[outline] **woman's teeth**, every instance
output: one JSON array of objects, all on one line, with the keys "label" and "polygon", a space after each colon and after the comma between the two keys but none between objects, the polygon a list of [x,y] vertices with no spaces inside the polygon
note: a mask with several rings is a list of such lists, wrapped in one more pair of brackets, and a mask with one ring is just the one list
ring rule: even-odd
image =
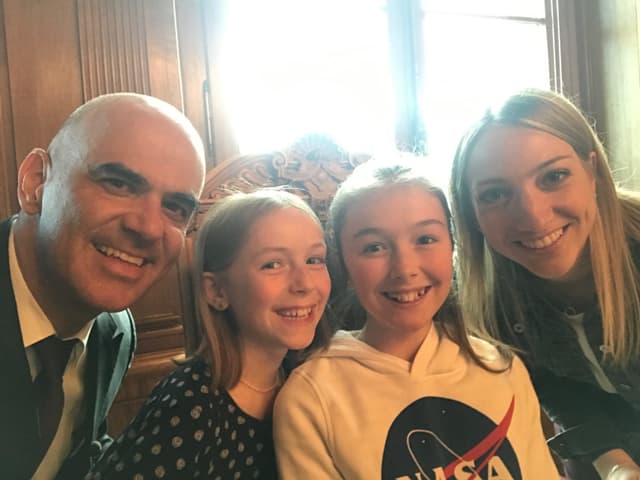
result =
[{"label": "woman's teeth", "polygon": [[553,244],[563,235],[564,227],[562,227],[551,233],[541,238],[527,241],[521,239],[520,243],[527,248],[534,249],[540,249],[545,248]]}]

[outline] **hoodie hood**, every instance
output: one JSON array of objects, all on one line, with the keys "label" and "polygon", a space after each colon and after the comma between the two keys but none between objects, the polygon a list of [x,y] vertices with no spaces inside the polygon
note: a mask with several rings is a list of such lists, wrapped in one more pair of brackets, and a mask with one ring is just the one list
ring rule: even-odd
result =
[{"label": "hoodie hood", "polygon": [[[312,356],[318,358],[346,359],[357,362],[367,368],[382,374],[393,374],[409,376],[417,380],[434,375],[448,375],[457,374],[464,376],[469,360],[465,353],[441,331],[441,327],[434,323],[418,350],[413,361],[408,361],[380,351],[360,340],[362,330],[354,331],[347,331],[341,330],[336,333],[328,349]],[[496,348],[487,342],[474,337],[469,337],[472,347],[477,355],[491,368],[502,369],[508,366],[507,361],[501,356]]]}]

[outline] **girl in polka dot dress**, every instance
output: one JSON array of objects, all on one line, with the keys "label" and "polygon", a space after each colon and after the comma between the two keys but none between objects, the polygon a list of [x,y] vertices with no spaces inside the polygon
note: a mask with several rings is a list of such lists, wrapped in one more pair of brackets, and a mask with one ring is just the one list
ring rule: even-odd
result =
[{"label": "girl in polka dot dress", "polygon": [[322,314],[331,288],[325,262],[326,248],[320,223],[305,201],[288,192],[264,189],[250,194],[235,193],[211,207],[199,232],[196,244],[194,284],[199,295],[197,312],[203,336],[202,344],[195,355],[180,366],[157,386],[135,419],[98,461],[86,479],[121,479],[144,480],[161,478],[174,479],[277,479],[272,437],[271,416],[273,402],[283,380],[282,364],[287,354],[298,361],[312,351],[326,346],[332,332]]}]

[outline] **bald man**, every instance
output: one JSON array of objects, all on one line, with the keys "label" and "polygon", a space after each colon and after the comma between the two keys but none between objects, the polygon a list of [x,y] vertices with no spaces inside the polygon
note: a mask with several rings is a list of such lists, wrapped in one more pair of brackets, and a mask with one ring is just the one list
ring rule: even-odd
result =
[{"label": "bald man", "polygon": [[180,252],[203,185],[205,171],[203,145],[196,131],[180,111],[155,98],[133,94],[110,94],[93,99],[73,112],[46,150],[35,148],[21,163],[18,175],[19,214],[0,223],[0,381],[0,477],[15,479],[80,479],[110,440],[106,435],[106,416],[130,363],[135,346],[135,332],[132,317],[126,309],[169,269]]}]

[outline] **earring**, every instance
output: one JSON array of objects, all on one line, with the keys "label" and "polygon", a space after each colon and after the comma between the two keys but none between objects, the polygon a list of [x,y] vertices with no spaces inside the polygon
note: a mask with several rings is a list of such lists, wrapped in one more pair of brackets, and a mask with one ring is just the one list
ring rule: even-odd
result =
[{"label": "earring", "polygon": [[228,303],[223,299],[219,299],[214,302],[213,306],[216,310],[221,312],[227,309],[228,307]]}]

